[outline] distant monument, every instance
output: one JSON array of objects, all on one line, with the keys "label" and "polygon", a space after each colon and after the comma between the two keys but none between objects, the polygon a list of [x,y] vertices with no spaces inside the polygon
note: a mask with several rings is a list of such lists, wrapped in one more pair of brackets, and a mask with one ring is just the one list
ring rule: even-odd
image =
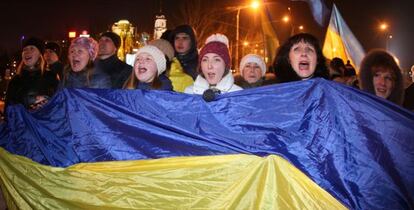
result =
[{"label": "distant monument", "polygon": [[133,50],[134,46],[134,42],[135,32],[136,28],[127,20],[121,20],[113,24],[112,28],[112,32],[116,33],[117,34],[121,37],[121,44],[118,50],[117,55],[119,59],[125,61],[126,54],[131,53]]},{"label": "distant monument", "polygon": [[160,14],[157,14],[155,17],[154,34],[154,39],[159,39],[162,35],[167,29],[167,18],[166,20],[165,15],[160,12]]}]

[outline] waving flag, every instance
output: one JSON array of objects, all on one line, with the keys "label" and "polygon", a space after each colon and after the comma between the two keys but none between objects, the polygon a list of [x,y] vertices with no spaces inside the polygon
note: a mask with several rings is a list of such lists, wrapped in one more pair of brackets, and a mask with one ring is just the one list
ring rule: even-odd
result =
[{"label": "waving flag", "polygon": [[276,55],[275,53],[279,46],[279,41],[276,32],[272,23],[272,19],[271,14],[268,9],[266,5],[263,6],[263,10],[261,13],[261,23],[263,34],[264,43],[265,55],[265,61],[267,65],[270,62],[272,62]]},{"label": "waving flag", "polygon": [[365,53],[361,45],[347,25],[338,10],[334,4],[331,16],[329,25],[327,31],[323,48],[323,52],[326,57],[332,60],[334,57],[338,57],[345,61],[350,60],[351,64],[356,67],[357,71],[358,71],[361,62],[365,54]]},{"label": "waving flag", "polygon": [[7,114],[8,122],[0,125],[0,183],[10,209],[18,208],[53,209],[59,208],[78,209],[148,208],[215,209],[267,209],[271,208],[290,209],[408,209],[413,208],[414,178],[414,114],[380,98],[340,84],[319,79],[314,79],[240,91],[221,95],[215,101],[208,103],[199,96],[159,91],[66,89],[57,94],[43,109],[30,113],[21,106],[9,106]]},{"label": "waving flag", "polygon": [[326,22],[326,20],[329,14],[329,9],[328,9],[323,1],[324,0],[291,0],[294,1],[304,1],[308,3],[311,9],[314,19],[320,26],[324,26]]}]

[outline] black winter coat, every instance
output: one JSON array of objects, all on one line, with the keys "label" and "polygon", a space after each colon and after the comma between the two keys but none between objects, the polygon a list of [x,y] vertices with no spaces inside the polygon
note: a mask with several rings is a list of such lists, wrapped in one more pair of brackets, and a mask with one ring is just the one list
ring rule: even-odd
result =
[{"label": "black winter coat", "polygon": [[16,104],[22,104],[28,109],[34,104],[36,100],[36,96],[41,96],[52,97],[56,90],[59,83],[58,79],[56,74],[50,71],[46,71],[42,74],[40,70],[38,69],[29,70],[23,69],[21,74],[15,76],[9,83],[6,95],[6,106]]},{"label": "black winter coat", "polygon": [[110,77],[111,83],[111,87],[117,89],[122,89],[125,82],[129,77],[131,74],[132,70],[132,66],[129,65],[125,63],[118,59],[119,58],[115,55],[103,60],[99,59],[97,59],[95,63],[95,67],[99,72],[103,72],[109,75]]}]

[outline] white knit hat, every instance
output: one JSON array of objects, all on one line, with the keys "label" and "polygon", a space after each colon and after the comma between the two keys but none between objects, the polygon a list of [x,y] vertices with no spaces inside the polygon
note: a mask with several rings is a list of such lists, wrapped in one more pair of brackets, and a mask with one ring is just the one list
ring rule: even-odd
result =
[{"label": "white knit hat", "polygon": [[150,54],[154,59],[154,61],[156,64],[158,72],[158,76],[166,70],[166,63],[167,61],[165,55],[161,50],[154,46],[150,45],[143,46],[145,47],[140,48],[136,54],[135,61],[139,54],[144,52]]},{"label": "white knit hat", "polygon": [[262,57],[258,55],[254,54],[247,54],[249,55],[244,56],[241,61],[239,67],[241,76],[243,76],[243,70],[244,66],[248,63],[256,63],[260,67],[262,72],[262,76],[265,76],[266,72],[266,65]]}]

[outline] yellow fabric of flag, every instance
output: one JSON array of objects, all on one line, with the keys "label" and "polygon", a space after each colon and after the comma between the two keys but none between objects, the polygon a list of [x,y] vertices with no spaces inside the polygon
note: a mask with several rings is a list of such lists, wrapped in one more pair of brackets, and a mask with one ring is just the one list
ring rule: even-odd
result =
[{"label": "yellow fabric of flag", "polygon": [[233,155],[184,157],[131,161],[121,161],[77,164],[66,168],[59,168],[42,165],[32,161],[24,157],[11,154],[0,147],[0,181],[9,209],[347,209],[343,205],[288,162],[279,156],[272,155],[264,158],[252,155]]},{"label": "yellow fabric of flag", "polygon": [[345,63],[348,59],[352,65],[356,67],[356,70],[358,73],[360,64],[362,60],[365,55],[365,53],[361,45],[345,22],[336,6],[337,5],[333,5],[332,12],[323,47],[323,53],[326,58],[331,59],[338,57],[342,59]]},{"label": "yellow fabric of flag", "polygon": [[337,57],[341,58],[345,63],[348,60],[350,60],[352,65],[355,66],[355,64],[351,61],[346,52],[346,50],[341,38],[336,29],[332,27],[328,27],[327,31],[323,48],[323,53],[326,58],[331,59]]},{"label": "yellow fabric of flag", "polygon": [[278,49],[279,45],[279,41],[277,35],[273,26],[271,20],[270,14],[266,6],[263,6],[263,10],[260,12],[261,20],[262,31],[263,35],[264,47],[264,56],[265,62],[268,66],[272,62],[276,55],[276,50]]}]

